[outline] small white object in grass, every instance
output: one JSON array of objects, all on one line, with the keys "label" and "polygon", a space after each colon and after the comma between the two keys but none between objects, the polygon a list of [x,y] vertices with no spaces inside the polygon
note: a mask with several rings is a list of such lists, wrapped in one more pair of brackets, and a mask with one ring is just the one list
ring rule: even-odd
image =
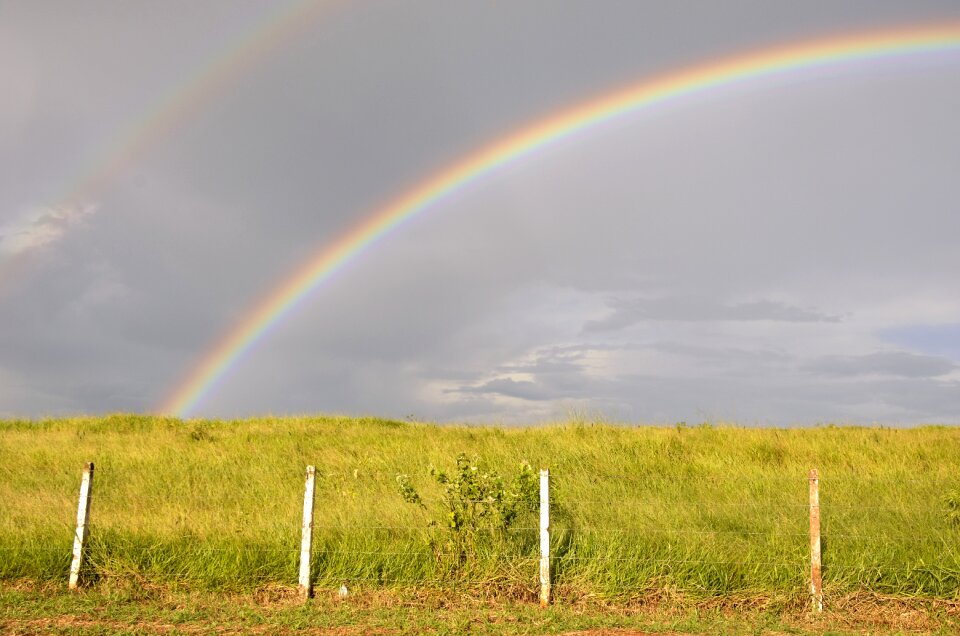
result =
[{"label": "small white object in grass", "polygon": [[347,597],[349,592],[347,587],[345,583],[340,586],[339,591],[339,597],[341,598],[345,598]]}]

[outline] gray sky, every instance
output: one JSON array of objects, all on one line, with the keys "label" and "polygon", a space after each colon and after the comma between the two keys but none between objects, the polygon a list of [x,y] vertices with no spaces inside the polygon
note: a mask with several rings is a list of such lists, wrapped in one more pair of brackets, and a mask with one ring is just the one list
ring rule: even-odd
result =
[{"label": "gray sky", "polygon": [[[482,422],[540,422],[576,413],[634,422],[719,421],[760,424],[960,422],[960,123],[960,52],[810,71],[716,90],[592,128],[478,181],[402,227],[320,289],[241,361],[195,411],[198,415],[222,417],[317,412]],[[64,189],[135,123],[272,11],[273,2],[70,2],[0,1],[0,392],[0,417],[154,410],[209,347],[299,264],[397,194],[470,151],[541,117],[659,73],[772,45],[869,29],[960,19],[960,5],[952,1],[502,2],[374,2],[334,4],[238,75],[148,147],[90,200],[64,202]]]}]

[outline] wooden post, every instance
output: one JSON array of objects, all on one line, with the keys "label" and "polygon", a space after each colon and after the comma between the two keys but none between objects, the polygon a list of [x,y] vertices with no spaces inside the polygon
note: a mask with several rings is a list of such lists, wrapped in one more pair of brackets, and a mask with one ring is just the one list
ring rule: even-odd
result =
[{"label": "wooden post", "polygon": [[816,613],[821,613],[823,609],[822,578],[821,545],[819,487],[819,478],[817,469],[811,469],[809,476],[810,537],[811,568],[810,572],[811,584],[811,594],[813,609]]},{"label": "wooden post", "polygon": [[540,604],[544,607],[550,604],[551,590],[550,551],[549,470],[543,468],[540,472],[540,581],[541,585]]},{"label": "wooden post", "polygon": [[304,502],[302,524],[302,535],[300,557],[299,582],[299,590],[301,598],[305,601],[310,597],[312,591],[311,578],[311,562],[314,494],[315,472],[315,466],[307,466],[306,471]]},{"label": "wooden post", "polygon": [[91,495],[94,464],[90,462],[85,464],[82,477],[77,515],[77,526],[74,539],[73,554],[69,578],[69,589],[75,591],[78,587],[80,570],[84,548],[88,535],[88,521],[91,503]]}]

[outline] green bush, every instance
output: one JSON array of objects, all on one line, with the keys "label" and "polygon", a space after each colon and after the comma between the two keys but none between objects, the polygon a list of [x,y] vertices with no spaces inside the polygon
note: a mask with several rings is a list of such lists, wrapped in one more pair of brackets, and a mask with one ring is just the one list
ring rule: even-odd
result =
[{"label": "green bush", "polygon": [[[428,473],[441,488],[441,495],[436,507],[436,517],[428,521],[431,527],[443,528],[445,532],[442,539],[432,538],[432,544],[439,564],[462,568],[473,555],[483,553],[482,547],[506,548],[511,542],[511,528],[520,520],[533,518],[539,507],[537,475],[528,462],[522,462],[516,475],[508,482],[495,471],[484,467],[479,457],[468,458],[466,454],[461,453],[456,457],[455,468],[449,473],[431,466]],[[396,479],[401,497],[408,503],[426,508],[422,498],[406,474],[397,474]]]}]

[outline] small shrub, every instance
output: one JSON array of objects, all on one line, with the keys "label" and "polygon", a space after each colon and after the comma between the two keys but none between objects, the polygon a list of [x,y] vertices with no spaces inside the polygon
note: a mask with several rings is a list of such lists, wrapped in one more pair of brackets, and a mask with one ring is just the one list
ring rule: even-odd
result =
[{"label": "small shrub", "polygon": [[[511,540],[510,530],[518,520],[533,518],[539,506],[539,484],[537,475],[528,462],[522,462],[516,475],[508,482],[495,471],[483,468],[479,457],[469,458],[463,452],[457,456],[455,468],[448,473],[435,467],[430,468],[429,474],[442,488],[437,517],[429,521],[429,526],[443,528],[445,532],[442,539],[432,543],[439,564],[463,566],[475,555],[480,544],[506,546]],[[396,479],[400,496],[408,503],[426,507],[407,474],[397,474]]]},{"label": "small shrub", "polygon": [[403,474],[397,474],[396,479],[400,493],[405,502],[423,506],[422,500],[420,496],[410,483],[408,475]]}]

